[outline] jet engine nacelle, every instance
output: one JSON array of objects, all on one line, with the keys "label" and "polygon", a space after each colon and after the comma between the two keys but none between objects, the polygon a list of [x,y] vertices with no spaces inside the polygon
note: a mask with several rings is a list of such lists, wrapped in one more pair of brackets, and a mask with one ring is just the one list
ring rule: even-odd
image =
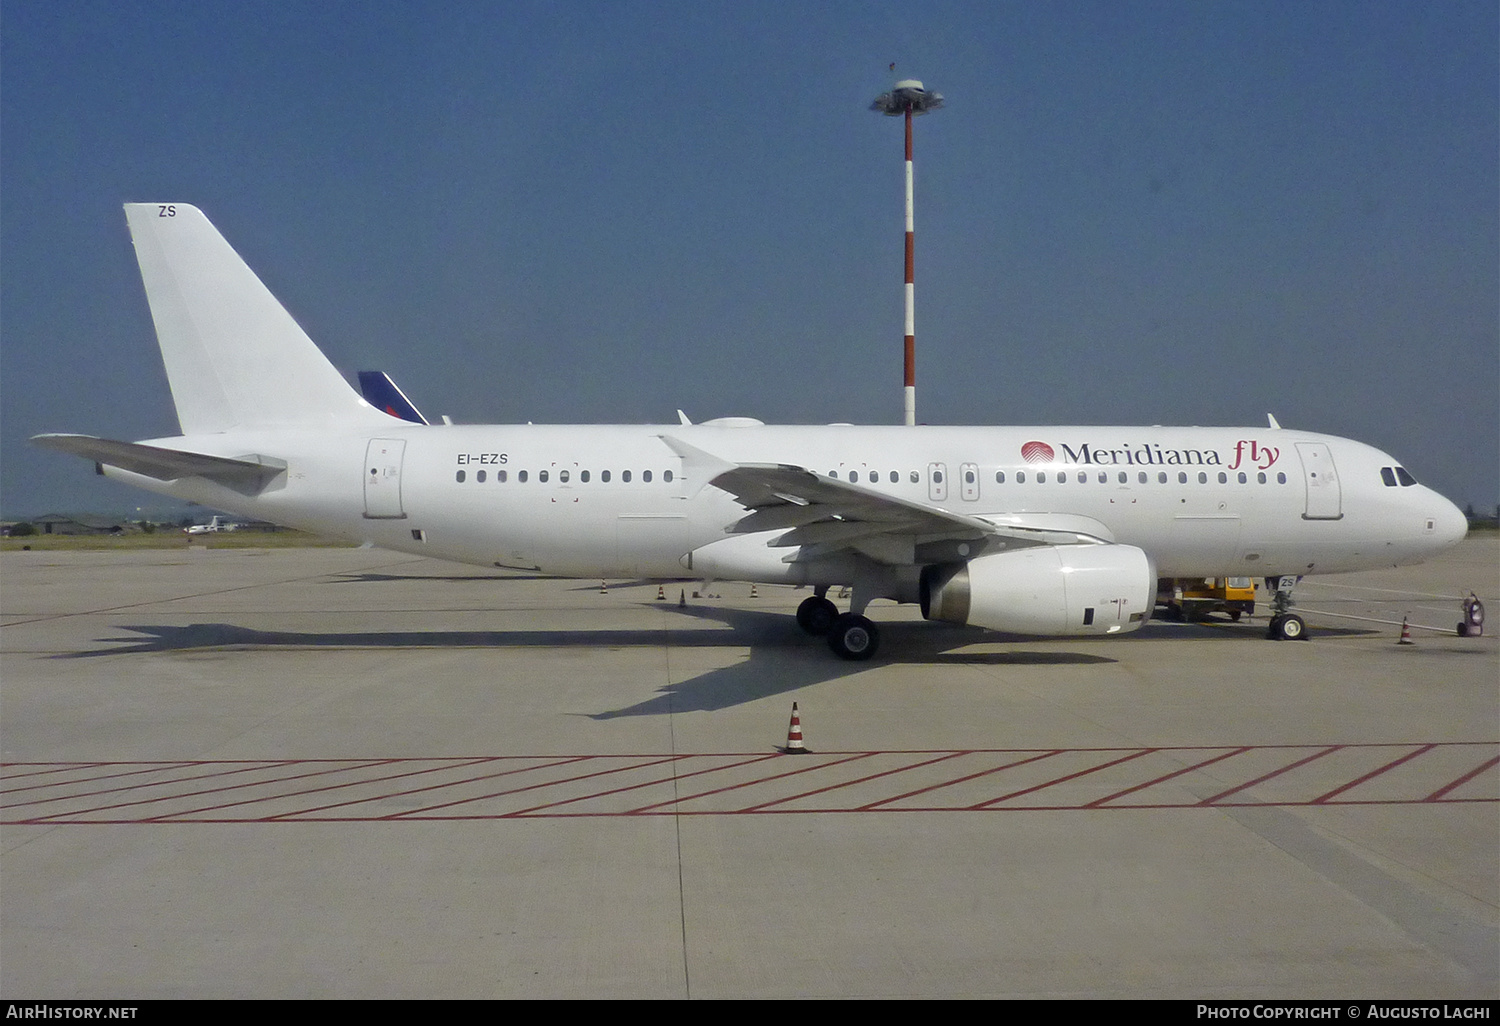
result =
[{"label": "jet engine nacelle", "polygon": [[1117,544],[1041,546],[981,556],[962,564],[942,564],[925,567],[921,579],[921,608],[925,618],[1013,633],[1057,636],[1102,635],[1135,631],[1151,616],[1155,596],[1156,570],[1147,554],[1137,547]]}]

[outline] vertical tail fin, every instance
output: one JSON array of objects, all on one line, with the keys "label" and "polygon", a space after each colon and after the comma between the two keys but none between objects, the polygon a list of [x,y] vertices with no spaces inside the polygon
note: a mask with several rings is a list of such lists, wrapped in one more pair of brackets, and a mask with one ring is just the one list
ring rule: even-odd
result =
[{"label": "vertical tail fin", "polygon": [[321,423],[381,417],[361,399],[199,209],[188,204],[125,204],[125,209],[182,432],[186,434],[214,433],[242,426]]},{"label": "vertical tail fin", "polygon": [[387,373],[379,371],[359,371],[358,376],[361,394],[370,405],[388,415],[417,424],[426,425],[430,423],[404,394]]}]

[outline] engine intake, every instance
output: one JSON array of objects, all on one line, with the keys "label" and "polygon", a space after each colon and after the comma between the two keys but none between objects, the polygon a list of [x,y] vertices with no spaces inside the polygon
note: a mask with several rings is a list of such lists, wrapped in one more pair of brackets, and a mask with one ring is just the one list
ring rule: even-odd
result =
[{"label": "engine intake", "polygon": [[1150,617],[1155,597],[1156,570],[1146,552],[1132,545],[1091,545],[1041,546],[981,556],[965,563],[932,565],[924,568],[919,586],[923,618],[1013,633],[1053,636],[1102,635],[1135,631]]}]

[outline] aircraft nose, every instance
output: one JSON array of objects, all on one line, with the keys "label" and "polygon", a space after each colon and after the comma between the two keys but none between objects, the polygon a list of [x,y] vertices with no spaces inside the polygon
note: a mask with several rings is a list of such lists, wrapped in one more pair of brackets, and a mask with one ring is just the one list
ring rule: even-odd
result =
[{"label": "aircraft nose", "polygon": [[1439,507],[1434,514],[1435,523],[1433,533],[1434,540],[1442,549],[1456,544],[1466,536],[1468,528],[1468,521],[1466,516],[1457,506],[1447,499],[1435,495]]}]

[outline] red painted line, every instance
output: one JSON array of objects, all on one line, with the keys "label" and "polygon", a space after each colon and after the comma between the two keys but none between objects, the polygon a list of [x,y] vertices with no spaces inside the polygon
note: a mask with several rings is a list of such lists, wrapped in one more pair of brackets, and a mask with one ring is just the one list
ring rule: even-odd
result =
[{"label": "red painted line", "polygon": [[1311,804],[1320,804],[1328,801],[1337,795],[1353,788],[1393,768],[1433,749],[1435,745],[1429,744],[1417,749],[1331,791],[1312,799]]},{"label": "red painted line", "polygon": [[[607,770],[584,774],[574,777],[542,782],[533,785],[466,798],[377,818],[391,820],[421,815],[431,811],[525,792],[618,773],[648,768],[689,757],[675,755]],[[507,818],[515,814],[508,813],[496,816],[481,816],[475,818]],[[612,758],[606,756],[584,758]]]},{"label": "red painted line", "polygon": [[[0,795],[16,794],[29,790],[67,786],[71,784],[80,784],[143,773],[158,772],[165,769],[184,767],[192,764],[167,760],[160,763],[154,763],[147,767],[123,773],[104,774],[96,777],[78,777],[59,782],[55,781],[29,784],[16,787],[0,788]],[[6,779],[18,779],[72,772],[76,770],[101,768],[110,764],[102,763],[82,763],[80,764],[63,764],[44,772],[14,776]]]},{"label": "red painted line", "polygon": [[[1203,805],[1212,804],[1227,796],[1249,788],[1257,784],[1316,760],[1343,748],[1348,746],[1340,745],[1333,745],[1298,761],[1202,800],[1196,804]],[[1250,803],[1254,804],[1277,804],[1275,803]]]},{"label": "red painted line", "polygon": [[[748,787],[760,786],[771,781],[785,779],[805,773],[836,766],[868,757],[874,753],[857,753],[831,762],[819,761],[809,765],[802,765],[797,769],[787,773],[776,774],[705,791],[633,810],[631,814],[645,813],[649,810],[671,805],[675,806],[685,802],[728,792]],[[788,756],[788,758],[802,760],[807,756]]]},{"label": "red painted line", "polygon": [[[436,815],[414,818],[383,816],[318,817],[214,818],[174,819],[166,816],[144,819],[88,819],[72,820],[64,818],[0,820],[0,825],[94,826],[115,825],[152,826],[170,824],[212,825],[400,822],[404,823],[493,821],[518,818],[514,813],[463,815]],[[1270,801],[1266,802],[1221,802],[1209,807],[1199,803],[1177,804],[1166,803],[1133,805],[1056,805],[973,807],[935,806],[874,810],[894,813],[933,813],[937,812],[1020,813],[1079,812],[1112,814],[1136,811],[1221,809],[1226,808],[1315,807],[1311,801]],[[829,807],[805,809],[669,810],[640,813],[628,812],[573,812],[535,815],[523,818],[617,818],[631,816],[703,816],[841,814],[869,812],[865,808]],[[1340,802],[1337,806],[1396,806],[1431,804],[1427,799],[1389,799]],[[1498,798],[1457,798],[1440,800],[1438,804],[1496,804]]]},{"label": "red painted line", "polygon": [[[589,756],[578,756],[560,759],[550,763],[536,764],[428,786],[392,792],[380,795],[349,800],[271,816],[257,821],[266,822],[284,819],[311,818],[308,814],[380,800],[407,796],[472,783],[479,780],[494,779],[510,775],[554,768],[587,760]],[[469,765],[474,765],[507,757],[478,757],[470,760]],[[440,766],[419,772],[425,773],[454,767],[449,766]],[[329,821],[339,821],[343,817],[323,817]],[[351,820],[363,820],[363,817],[350,817]]]},{"label": "red painted line", "polygon": [[1251,747],[1241,747],[1175,771],[1085,804],[1082,808],[1097,807],[1131,793],[1145,789],[1251,750]]},{"label": "red painted line", "polygon": [[839,783],[788,796],[750,807],[743,811],[761,811],[772,806],[805,798],[818,794],[838,790],[884,777],[906,772],[953,758],[966,753],[962,752],[955,752],[947,755],[891,770],[882,771]]},{"label": "red painted line", "polygon": [[[108,765],[107,763],[97,762],[98,763],[56,764],[7,764],[11,765],[33,765],[49,767],[32,772],[11,774],[0,772],[0,780],[15,780],[35,776],[43,776],[83,768],[93,768]],[[10,793],[14,791],[27,789],[23,788],[10,789],[0,788],[0,794]],[[57,786],[47,784],[32,786]],[[163,765],[171,765],[170,761]]]},{"label": "red painted line", "polygon": [[[366,762],[362,765],[353,765],[346,767],[339,767],[282,778],[231,785],[227,787],[205,789],[200,791],[166,795],[63,813],[54,814],[58,816],[82,816],[97,812],[140,805],[147,805],[250,787],[262,786],[343,771],[367,768],[388,763],[393,760],[377,760]],[[54,816],[40,816],[36,821],[49,821]],[[64,797],[55,801],[68,800]],[[146,817],[147,821],[153,817]]]},{"label": "red painted line", "polygon": [[[903,800],[924,793],[949,787],[995,773],[1055,756],[1066,750],[1055,750],[1015,761],[907,792],[859,807],[860,811],[872,811],[880,806]],[[987,754],[992,751],[976,750],[971,752],[961,752],[956,754]]]},{"label": "red painted line", "polygon": [[[1500,757],[1496,757],[1485,762],[1475,769],[1423,799],[1424,803],[1438,801],[1446,794],[1491,768],[1495,767],[1500,761]],[[1496,799],[1484,799],[1458,799],[1458,801],[1492,801]]]},{"label": "red painted line", "polygon": [[968,807],[977,810],[986,808],[1000,802],[1008,801],[1014,798],[1081,777],[1159,751],[1154,748],[1147,748],[1114,760],[1046,782],[1026,788]]},{"label": "red painted line", "polygon": [[[664,784],[706,774],[753,764],[778,757],[774,753],[736,763],[719,766],[714,766],[684,774],[675,774],[653,780],[559,800],[530,808],[512,811],[511,816],[522,816],[536,813],[541,810]],[[702,758],[705,756],[683,756],[684,759]],[[674,799],[660,804],[673,804],[680,799]]]},{"label": "red painted line", "polygon": [[[715,795],[725,795],[732,790],[738,790],[742,787],[758,787],[773,780],[781,780],[818,769],[826,769],[860,759],[868,759],[874,751],[859,751],[855,754],[839,753],[847,756],[832,762],[814,762],[809,765],[800,765],[805,756],[785,756],[798,760],[798,767],[789,772],[774,772],[768,777],[757,777],[752,780],[744,780],[721,787],[714,787],[667,801],[659,801],[652,805],[643,805],[639,808],[631,808],[631,814],[645,813],[652,808],[661,808]],[[774,754],[770,759],[780,759],[780,754]]]},{"label": "red painted line", "polygon": [[[491,757],[453,763],[445,760],[445,764],[418,770],[410,770],[375,778],[366,777],[319,787],[259,796],[242,800],[165,813],[148,819],[179,820],[205,812],[248,805],[257,805],[352,787],[360,787],[385,781],[421,775],[442,770],[459,769],[495,760]],[[392,760],[391,765],[418,760]],[[291,814],[285,813],[263,818],[272,819]],[[374,796],[360,801],[377,800],[382,796]]]},{"label": "red painted line", "polygon": [[[247,765],[231,770],[222,770],[167,779],[148,781],[124,786],[85,791],[72,791],[22,802],[6,803],[8,808],[18,808],[28,805],[53,803],[182,783],[219,778],[237,774],[300,764],[296,760],[271,760]],[[166,763],[152,769],[143,769],[120,774],[113,774],[76,783],[83,783],[161,771],[176,768],[176,764]],[[63,787],[63,784],[51,784],[47,787]]]}]

